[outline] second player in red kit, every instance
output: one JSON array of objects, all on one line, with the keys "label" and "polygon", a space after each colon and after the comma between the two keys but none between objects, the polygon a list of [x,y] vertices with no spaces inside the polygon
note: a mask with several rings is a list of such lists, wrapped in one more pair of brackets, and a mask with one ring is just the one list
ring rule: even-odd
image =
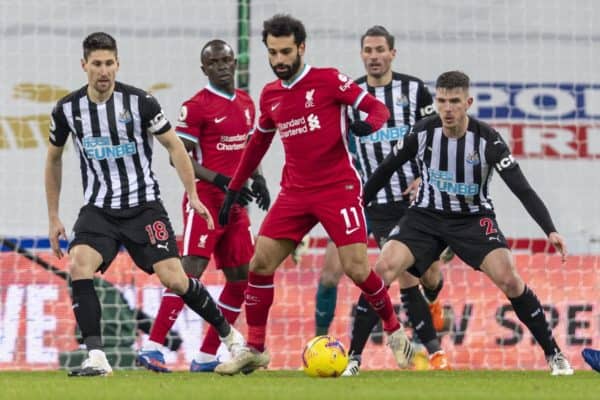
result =
[{"label": "second player in red kit", "polygon": [[250,265],[245,302],[246,317],[248,325],[248,348],[233,355],[232,359],[216,367],[214,372],[231,375],[267,366],[270,360],[265,344],[268,315],[274,296],[274,273],[283,260],[290,254],[304,235],[320,222],[335,243],[346,275],[359,287],[382,320],[384,329],[389,335],[388,342],[400,367],[410,364],[414,351],[398,321],[383,281],[368,266],[366,247],[367,232],[361,196],[361,182],[348,151],[345,107],[352,105],[369,116],[352,124],[352,131],[375,132],[389,117],[389,112],[384,105],[334,68],[314,68],[304,62],[306,32],[301,22],[287,15],[277,15],[264,22],[262,37],[268,51],[270,65],[278,79],[264,86],[260,100],[260,117],[256,132],[251,138],[233,177],[219,215],[220,224],[226,224],[245,181],[257,166],[269,147],[277,130],[280,134],[285,154],[280,193],[262,224]]},{"label": "second player in red kit", "polygon": [[[209,84],[182,105],[176,131],[192,155],[196,179],[196,191],[215,220],[230,180],[240,159],[248,138],[253,131],[255,116],[255,106],[247,93],[234,87],[234,77],[236,62],[233,51],[229,45],[220,40],[212,40],[205,45],[201,53],[203,71],[209,79]],[[244,187],[236,203],[231,207],[231,221],[226,227],[218,224],[211,230],[205,221],[193,213],[188,206],[188,197],[184,195],[183,206],[184,227],[183,244],[181,249],[183,266],[188,275],[198,278],[202,275],[212,255],[217,269],[222,270],[227,280],[217,303],[227,321],[232,322],[238,318],[247,283],[248,265],[253,252],[254,244],[247,211],[244,207],[255,198],[260,208],[269,208],[270,198],[263,176],[254,172],[251,189]],[[180,299],[167,291],[164,295],[148,343],[138,357],[140,363],[150,369],[160,372],[168,372],[161,350],[166,335],[184,306]],[[190,367],[191,372],[212,371],[219,362],[216,357],[220,341],[214,329],[210,328]]]}]

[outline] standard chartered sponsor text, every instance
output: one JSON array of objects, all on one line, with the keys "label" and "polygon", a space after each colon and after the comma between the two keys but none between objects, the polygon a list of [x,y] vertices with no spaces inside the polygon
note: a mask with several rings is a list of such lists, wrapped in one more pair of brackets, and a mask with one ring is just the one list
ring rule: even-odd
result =
[{"label": "standard chartered sponsor text", "polygon": [[216,145],[217,150],[222,151],[231,151],[240,150],[244,148],[245,146],[245,142],[243,142],[232,144],[228,144],[220,142]]},{"label": "standard chartered sponsor text", "polygon": [[308,132],[308,128],[306,124],[306,120],[304,116],[303,117],[292,119],[283,123],[279,123],[277,127],[279,131],[281,137],[283,138],[300,134],[306,133]]}]

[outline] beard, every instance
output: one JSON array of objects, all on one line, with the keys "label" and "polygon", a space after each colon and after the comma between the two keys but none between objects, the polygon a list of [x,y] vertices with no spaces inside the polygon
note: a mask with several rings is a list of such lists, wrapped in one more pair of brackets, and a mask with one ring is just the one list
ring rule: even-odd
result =
[{"label": "beard", "polygon": [[[278,64],[274,66],[272,64],[271,66],[274,73],[279,79],[286,81],[290,80],[298,71],[300,67],[301,63],[301,58],[299,54],[298,54],[296,59],[292,65]],[[281,71],[277,71],[276,69],[281,67],[285,67],[285,70]]]}]

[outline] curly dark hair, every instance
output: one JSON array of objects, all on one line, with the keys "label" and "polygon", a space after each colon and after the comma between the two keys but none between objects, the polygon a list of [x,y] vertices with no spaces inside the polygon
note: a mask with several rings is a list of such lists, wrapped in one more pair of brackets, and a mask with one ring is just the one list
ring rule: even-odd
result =
[{"label": "curly dark hair", "polygon": [[306,38],[306,31],[302,22],[287,14],[276,14],[271,18],[263,22],[262,41],[266,46],[266,40],[268,35],[271,35],[275,37],[288,36],[293,35],[295,44],[299,45],[305,42]]}]

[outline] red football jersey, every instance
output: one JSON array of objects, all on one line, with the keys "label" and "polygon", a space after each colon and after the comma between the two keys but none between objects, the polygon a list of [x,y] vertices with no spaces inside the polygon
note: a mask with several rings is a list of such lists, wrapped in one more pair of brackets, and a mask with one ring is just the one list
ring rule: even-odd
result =
[{"label": "red football jersey", "polygon": [[[179,136],[198,144],[193,155],[199,164],[211,170],[227,176],[232,176],[238,164],[249,135],[253,130],[255,118],[255,106],[249,94],[237,88],[232,96],[220,91],[209,84],[190,99],[183,103],[175,130]],[[198,193],[224,194],[211,183],[199,180],[197,184]]]},{"label": "red football jersey", "polygon": [[357,106],[366,94],[357,84],[334,68],[317,68],[305,65],[304,70],[293,82],[287,83],[278,79],[265,86],[260,96],[260,116],[256,134],[278,131],[285,149],[285,161],[281,185],[283,189],[304,190],[346,181],[360,185],[359,175],[354,168],[348,149],[346,136],[347,130],[346,105]]}]

